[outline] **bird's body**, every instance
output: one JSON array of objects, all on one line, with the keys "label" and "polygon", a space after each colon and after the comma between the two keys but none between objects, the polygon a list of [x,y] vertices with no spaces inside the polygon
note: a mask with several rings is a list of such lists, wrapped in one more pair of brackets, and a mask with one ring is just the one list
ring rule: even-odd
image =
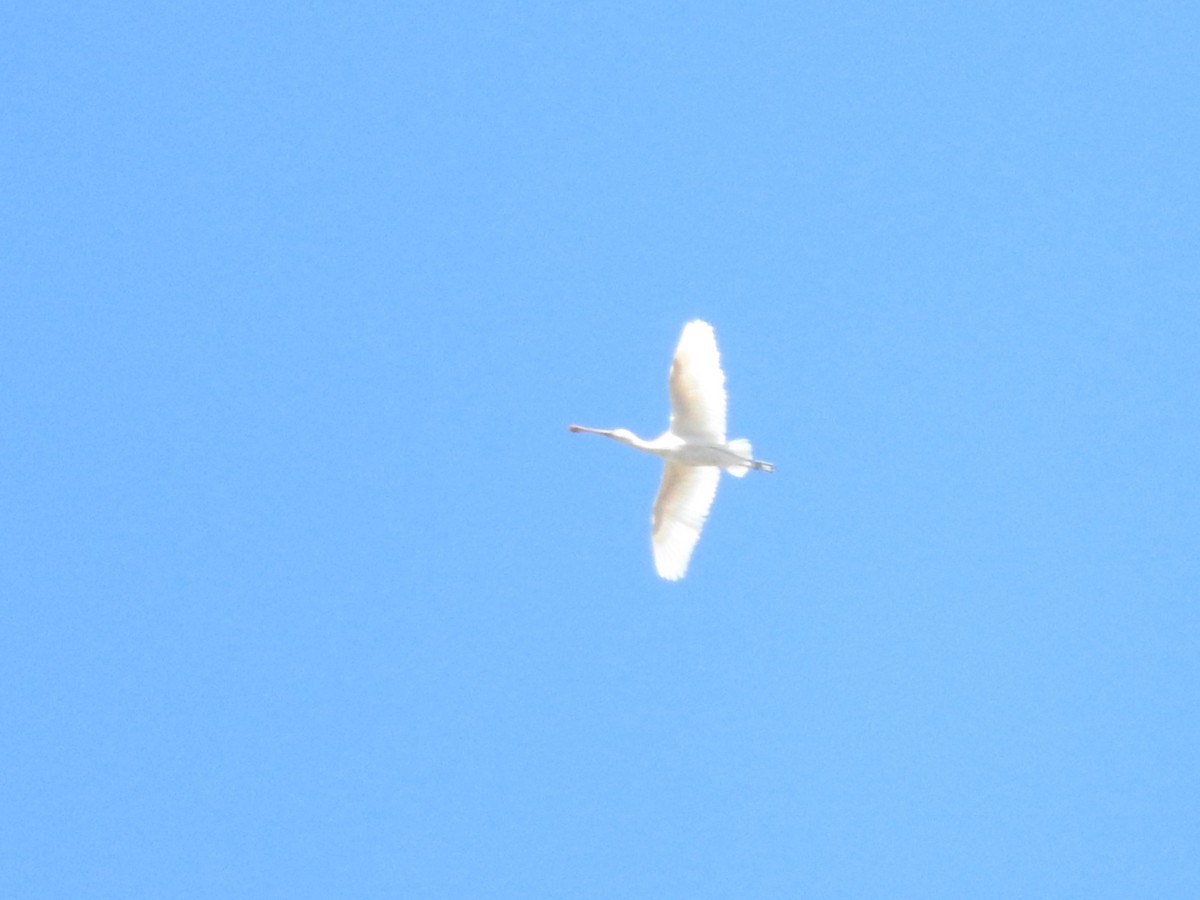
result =
[{"label": "bird's body", "polygon": [[746,439],[726,440],[726,391],[713,329],[709,324],[696,319],[685,326],[673,359],[669,377],[671,404],[671,423],[667,431],[652,440],[641,439],[626,429],[604,430],[575,425],[569,426],[571,432],[601,434],[643,451],[662,457],[666,466],[652,513],[652,541],[657,572],[671,581],[683,577],[715,495],[721,469],[739,478],[749,470],[773,471],[772,464],[753,459],[751,445]]}]

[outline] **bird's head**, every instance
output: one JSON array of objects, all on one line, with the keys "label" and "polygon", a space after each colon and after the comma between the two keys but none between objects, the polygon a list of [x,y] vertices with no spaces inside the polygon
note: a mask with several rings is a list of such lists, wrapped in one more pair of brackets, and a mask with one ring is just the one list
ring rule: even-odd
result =
[{"label": "bird's head", "polygon": [[587,433],[603,435],[612,438],[628,445],[637,445],[639,439],[630,430],[622,428],[612,429],[598,429],[575,425],[571,425],[568,430],[574,433]]},{"label": "bird's head", "polygon": [[618,428],[610,431],[607,435],[612,438],[628,445],[634,443],[638,440],[630,430],[623,428]]}]

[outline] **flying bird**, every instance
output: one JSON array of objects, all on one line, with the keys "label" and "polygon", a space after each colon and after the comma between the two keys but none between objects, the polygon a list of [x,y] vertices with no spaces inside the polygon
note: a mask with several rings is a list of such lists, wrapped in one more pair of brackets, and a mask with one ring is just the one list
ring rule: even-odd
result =
[{"label": "flying bird", "polygon": [[569,432],[600,434],[664,459],[664,472],[652,513],[652,543],[657,573],[667,580],[677,580],[683,577],[716,493],[721,469],[740,479],[751,469],[773,472],[773,464],[754,459],[750,442],[743,438],[726,441],[726,389],[714,332],[710,324],[696,319],[685,326],[673,358],[668,381],[671,409],[669,430],[653,440],[642,439],[625,429],[605,430],[570,424]]}]

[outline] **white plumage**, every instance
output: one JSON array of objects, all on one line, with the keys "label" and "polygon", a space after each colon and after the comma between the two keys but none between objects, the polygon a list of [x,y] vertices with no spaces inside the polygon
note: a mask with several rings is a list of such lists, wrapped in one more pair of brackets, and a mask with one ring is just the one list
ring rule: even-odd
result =
[{"label": "white plumage", "polygon": [[605,430],[572,425],[569,431],[604,435],[664,459],[664,473],[652,512],[652,542],[657,573],[668,580],[683,578],[713,501],[722,469],[739,478],[750,469],[773,471],[772,464],[753,459],[751,445],[745,438],[726,442],[726,391],[714,332],[710,324],[696,319],[685,326],[672,361],[668,382],[671,404],[670,426],[666,432],[653,440],[643,440],[625,429]]}]

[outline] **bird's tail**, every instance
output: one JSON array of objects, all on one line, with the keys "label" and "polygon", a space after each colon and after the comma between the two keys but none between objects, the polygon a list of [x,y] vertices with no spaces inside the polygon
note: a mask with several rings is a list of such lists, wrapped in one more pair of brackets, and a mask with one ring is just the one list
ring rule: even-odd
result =
[{"label": "bird's tail", "polygon": [[752,446],[746,438],[732,440],[728,442],[727,449],[740,460],[724,467],[725,471],[736,477],[743,477],[750,468],[765,471],[773,471],[774,468],[772,464],[753,459]]}]

